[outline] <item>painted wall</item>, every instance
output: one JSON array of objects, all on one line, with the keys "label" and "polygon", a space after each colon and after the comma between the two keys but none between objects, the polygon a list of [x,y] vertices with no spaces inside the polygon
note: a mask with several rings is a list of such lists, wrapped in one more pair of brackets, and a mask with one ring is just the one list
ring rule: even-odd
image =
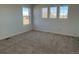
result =
[{"label": "painted wall", "polygon": [[[34,10],[34,20],[33,18],[34,22],[33,20],[33,26],[34,28],[33,29],[42,31],[55,33],[59,34],[63,34],[66,35],[79,37],[79,5],[69,5],[69,14],[68,19],[58,19],[60,18],[52,19],[49,18],[45,19],[41,18],[41,8],[49,6],[47,5],[37,5],[36,7],[35,5],[33,12]],[[58,4],[57,6],[59,6]]]},{"label": "painted wall", "polygon": [[31,27],[31,23],[30,25],[25,25],[24,27],[23,23],[22,10],[22,8],[23,6],[31,8],[30,7],[30,5],[0,5],[0,39],[2,39],[12,36],[25,32],[26,32],[32,29]]}]

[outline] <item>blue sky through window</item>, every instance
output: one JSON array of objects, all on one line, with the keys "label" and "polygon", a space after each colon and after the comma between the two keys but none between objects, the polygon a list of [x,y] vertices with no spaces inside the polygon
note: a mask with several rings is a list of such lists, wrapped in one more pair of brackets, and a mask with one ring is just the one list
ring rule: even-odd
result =
[{"label": "blue sky through window", "polygon": [[51,7],[50,9],[51,13],[56,13],[57,12],[57,8],[55,7]]},{"label": "blue sky through window", "polygon": [[61,6],[60,9],[60,15],[63,14],[67,15],[68,13],[68,6]]},{"label": "blue sky through window", "polygon": [[50,18],[56,18],[57,16],[57,7],[56,6],[52,6],[51,8],[50,6]]},{"label": "blue sky through window", "polygon": [[24,7],[23,8],[23,16],[29,16],[29,9]]}]

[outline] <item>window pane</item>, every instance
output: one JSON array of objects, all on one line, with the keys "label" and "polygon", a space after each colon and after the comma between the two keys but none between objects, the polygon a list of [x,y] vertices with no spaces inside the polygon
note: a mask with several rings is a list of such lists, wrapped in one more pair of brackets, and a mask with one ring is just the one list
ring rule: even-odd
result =
[{"label": "window pane", "polygon": [[30,23],[29,18],[29,8],[27,8],[23,7],[23,24],[26,25]]},{"label": "window pane", "polygon": [[56,18],[57,16],[57,7],[51,7],[50,10],[50,18]]},{"label": "window pane", "polygon": [[47,18],[48,16],[48,8],[42,8],[42,18]]},{"label": "window pane", "polygon": [[62,6],[61,5],[60,10],[59,18],[68,18],[68,6]]}]

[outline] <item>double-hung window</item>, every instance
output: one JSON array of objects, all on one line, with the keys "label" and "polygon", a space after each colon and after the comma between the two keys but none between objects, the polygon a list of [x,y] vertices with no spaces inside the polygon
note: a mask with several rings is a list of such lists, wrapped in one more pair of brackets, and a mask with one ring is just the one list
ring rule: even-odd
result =
[{"label": "double-hung window", "polygon": [[27,25],[30,24],[30,9],[25,7],[22,8],[23,18],[23,25]]}]

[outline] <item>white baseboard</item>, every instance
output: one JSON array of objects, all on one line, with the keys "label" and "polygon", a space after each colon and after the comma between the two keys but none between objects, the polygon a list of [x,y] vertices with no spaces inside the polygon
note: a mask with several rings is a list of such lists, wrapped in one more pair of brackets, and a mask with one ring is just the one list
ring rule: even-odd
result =
[{"label": "white baseboard", "polygon": [[57,34],[67,36],[79,38],[79,36],[77,35],[67,34],[56,32],[52,32],[44,30],[37,29],[33,29],[33,30],[45,32]]},{"label": "white baseboard", "polygon": [[8,36],[1,37],[0,40],[2,40],[6,38],[10,37],[21,34],[25,32],[31,31],[31,29],[29,30],[20,32],[13,34],[11,34]]}]

